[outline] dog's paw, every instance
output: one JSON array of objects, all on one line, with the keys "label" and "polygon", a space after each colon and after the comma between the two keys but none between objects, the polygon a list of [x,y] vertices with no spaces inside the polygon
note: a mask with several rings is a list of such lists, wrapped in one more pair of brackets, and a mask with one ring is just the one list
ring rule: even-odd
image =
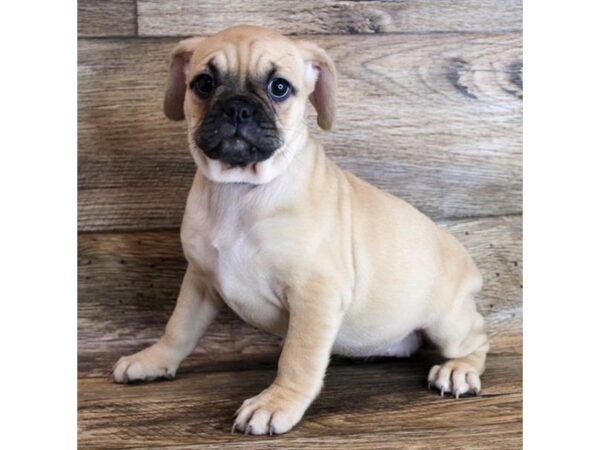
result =
[{"label": "dog's paw", "polygon": [[156,344],[132,355],[121,357],[113,367],[112,372],[113,380],[118,383],[127,383],[135,381],[150,381],[161,378],[171,379],[174,378],[178,365],[174,359],[169,354],[169,350],[158,344]]},{"label": "dog's paw", "polygon": [[274,384],[258,395],[245,401],[235,414],[235,419],[232,430],[254,435],[269,435],[286,433],[290,430],[300,421],[310,402],[308,398]]},{"label": "dog's paw", "polygon": [[446,393],[450,393],[458,399],[461,395],[468,394],[478,395],[481,390],[481,382],[477,372],[470,364],[460,361],[450,360],[441,365],[436,365],[431,368],[428,377],[428,384],[430,388],[433,387],[439,389],[442,396]]}]

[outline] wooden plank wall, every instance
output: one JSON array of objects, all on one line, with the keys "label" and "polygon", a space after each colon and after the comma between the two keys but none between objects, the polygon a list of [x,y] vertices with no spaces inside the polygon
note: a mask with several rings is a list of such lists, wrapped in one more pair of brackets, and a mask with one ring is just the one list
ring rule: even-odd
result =
[{"label": "wooden plank wall", "polygon": [[[521,352],[521,235],[522,194],[521,143],[522,91],[521,2],[504,0],[418,1],[323,1],[308,5],[297,0],[253,1],[181,1],[79,0],[79,65],[79,172],[79,371],[81,376],[103,375],[118,356],[139,349],[158,338],[172,308],[185,265],[178,238],[178,229],[195,167],[187,151],[184,124],[167,121],[161,109],[169,49],[181,38],[197,34],[209,34],[235,23],[255,23],[313,40],[326,48],[337,64],[339,75],[339,116],[333,132],[314,130],[334,160],[385,190],[400,195],[443,224],[467,246],[484,273],[485,287],[477,304],[486,317],[494,352]],[[223,364],[270,359],[279,351],[277,340],[242,323],[227,312],[211,328],[189,364]]]}]

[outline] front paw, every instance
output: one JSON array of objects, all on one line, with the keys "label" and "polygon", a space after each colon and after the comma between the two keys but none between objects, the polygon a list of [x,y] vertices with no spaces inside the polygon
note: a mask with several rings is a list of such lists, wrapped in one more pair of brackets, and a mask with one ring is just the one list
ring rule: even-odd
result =
[{"label": "front paw", "polygon": [[174,378],[178,365],[176,361],[169,350],[159,343],[154,345],[132,355],[121,357],[113,367],[112,372],[113,380],[118,383],[127,383],[135,381],[149,381],[161,378],[171,379]]},{"label": "front paw", "polygon": [[310,403],[310,398],[274,384],[258,395],[243,402],[242,406],[238,409],[232,430],[254,435],[277,434],[285,433],[290,430],[299,422]]}]

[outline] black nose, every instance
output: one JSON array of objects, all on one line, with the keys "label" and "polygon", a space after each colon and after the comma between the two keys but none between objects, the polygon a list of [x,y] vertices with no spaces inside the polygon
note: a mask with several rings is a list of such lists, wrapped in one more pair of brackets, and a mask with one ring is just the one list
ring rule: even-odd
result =
[{"label": "black nose", "polygon": [[229,117],[234,124],[247,122],[253,117],[254,111],[254,107],[246,101],[237,99],[233,99],[228,102],[224,107],[224,112],[227,117]]}]

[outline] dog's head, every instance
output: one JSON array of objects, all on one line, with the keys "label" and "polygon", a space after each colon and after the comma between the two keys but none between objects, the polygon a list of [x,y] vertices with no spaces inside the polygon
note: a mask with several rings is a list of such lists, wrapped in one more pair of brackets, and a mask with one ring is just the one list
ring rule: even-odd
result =
[{"label": "dog's head", "polygon": [[315,107],[319,126],[324,129],[331,129],[335,111],[335,70],[332,62],[323,49],[310,42],[294,40],[263,28],[251,26],[239,26],[230,28],[210,37],[191,38],[179,42],[172,53],[168,86],[164,101],[164,112],[172,120],[187,120],[189,142],[194,159],[205,176],[216,182],[245,182],[260,184],[269,182],[283,171],[294,156],[306,144],[307,132],[304,117],[308,98]]}]

